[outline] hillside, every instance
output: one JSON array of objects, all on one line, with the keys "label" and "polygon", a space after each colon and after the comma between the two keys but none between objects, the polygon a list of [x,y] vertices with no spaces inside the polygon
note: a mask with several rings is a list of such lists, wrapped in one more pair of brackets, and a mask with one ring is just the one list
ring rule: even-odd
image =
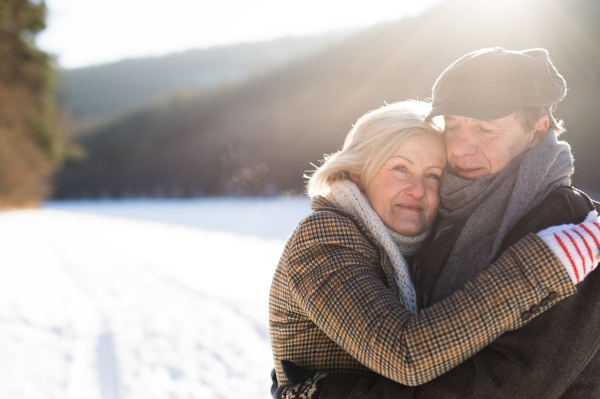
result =
[{"label": "hillside", "polygon": [[397,100],[429,97],[434,80],[449,64],[470,51],[483,47],[501,46],[508,49],[548,48],[555,65],[567,81],[569,89],[566,99],[558,106],[556,116],[564,119],[568,131],[563,137],[573,146],[576,162],[575,186],[600,193],[600,181],[593,172],[600,169],[600,157],[595,153],[599,142],[595,120],[596,106],[600,101],[600,5],[592,0],[543,0],[488,2],[465,0],[449,0],[417,17],[378,26],[356,34],[335,45],[247,83],[209,95],[180,98],[142,110],[92,132],[82,139],[82,143],[89,151],[89,158],[82,164],[68,163],[57,179],[56,197],[138,196],[142,195],[173,196],[240,194],[266,194],[289,191],[302,192],[304,183],[301,176],[328,153],[337,151],[353,122],[366,111]]},{"label": "hillside", "polygon": [[60,77],[63,100],[67,109],[77,120],[84,121],[106,118],[146,105],[156,99],[181,89],[213,88],[228,83],[241,81],[255,74],[260,74],[284,65],[294,59],[314,52],[340,40],[349,33],[336,32],[322,35],[302,37],[289,37],[267,42],[247,43],[203,49],[192,50],[164,56],[122,60],[124,61],[83,68],[61,70]]}]

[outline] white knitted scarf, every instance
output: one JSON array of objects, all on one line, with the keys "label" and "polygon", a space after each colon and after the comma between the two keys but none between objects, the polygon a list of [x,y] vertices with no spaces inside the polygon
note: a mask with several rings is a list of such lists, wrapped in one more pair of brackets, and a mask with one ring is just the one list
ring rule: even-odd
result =
[{"label": "white knitted scarf", "polygon": [[411,256],[417,252],[428,235],[429,230],[415,237],[405,237],[387,228],[371,207],[366,197],[353,182],[346,180],[334,182],[331,186],[331,191],[325,196],[328,200],[341,209],[353,215],[368,229],[388,255],[395,271],[395,280],[399,293],[399,299],[406,309],[414,314],[417,310],[415,290],[410,277],[407,263],[403,255]]}]

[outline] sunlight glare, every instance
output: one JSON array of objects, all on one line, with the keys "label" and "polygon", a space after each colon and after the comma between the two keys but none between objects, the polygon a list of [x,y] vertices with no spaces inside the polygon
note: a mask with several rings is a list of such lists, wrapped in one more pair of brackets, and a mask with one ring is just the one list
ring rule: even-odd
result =
[{"label": "sunlight glare", "polygon": [[261,0],[246,1],[240,0],[203,1],[191,0],[107,0],[100,2],[89,0],[46,0],[49,9],[48,28],[38,39],[38,45],[45,50],[57,55],[59,64],[63,67],[71,68],[113,61],[125,58],[158,55],[195,48],[202,48],[233,43],[269,40],[279,37],[317,34],[335,30],[358,28],[417,14],[442,0],[377,0],[353,2],[338,0],[307,0],[301,1]]}]

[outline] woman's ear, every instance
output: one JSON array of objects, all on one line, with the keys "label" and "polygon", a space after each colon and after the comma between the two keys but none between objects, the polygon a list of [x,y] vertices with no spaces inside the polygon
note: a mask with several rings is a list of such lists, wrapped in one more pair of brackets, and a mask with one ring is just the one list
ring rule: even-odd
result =
[{"label": "woman's ear", "polygon": [[355,174],[356,173],[349,172],[349,174],[350,180],[358,186],[359,190],[363,191],[362,183],[359,175]]}]

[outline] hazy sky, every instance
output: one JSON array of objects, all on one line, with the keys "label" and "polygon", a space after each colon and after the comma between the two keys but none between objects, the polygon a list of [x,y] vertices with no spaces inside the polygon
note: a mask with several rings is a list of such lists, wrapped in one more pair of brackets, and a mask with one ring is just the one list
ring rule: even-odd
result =
[{"label": "hazy sky", "polygon": [[210,0],[46,0],[49,9],[48,28],[39,35],[37,42],[41,48],[56,55],[60,66],[70,68],[109,62],[125,58],[165,54],[195,48],[242,42],[266,40],[282,36],[315,34],[333,30],[366,26],[384,21],[395,20],[407,15],[416,15],[440,0]]}]

